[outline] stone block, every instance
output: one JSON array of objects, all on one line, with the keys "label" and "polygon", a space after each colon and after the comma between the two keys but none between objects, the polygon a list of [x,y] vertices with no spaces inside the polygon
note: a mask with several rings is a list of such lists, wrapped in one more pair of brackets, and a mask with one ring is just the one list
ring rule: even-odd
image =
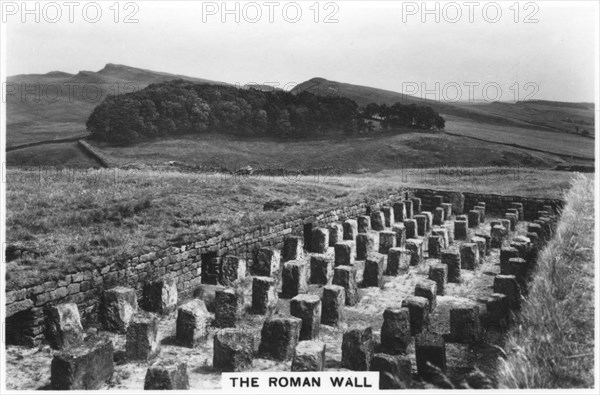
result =
[{"label": "stone block", "polygon": [[[309,284],[320,284],[324,285],[328,283],[331,279],[333,275],[333,265],[334,263],[329,254],[312,254],[310,257],[310,275]],[[357,253],[358,255],[358,248]]]},{"label": "stone block", "polygon": [[506,229],[506,236],[511,230],[511,221],[508,219],[501,219],[500,221],[502,226]]},{"label": "stone block", "polygon": [[437,371],[431,368],[429,364],[433,365],[445,373],[447,369],[446,358],[446,351],[445,342],[442,336],[434,333],[422,333],[415,336],[415,352],[418,375],[425,380],[430,380],[435,379],[438,375]]},{"label": "stone block", "polygon": [[135,289],[119,286],[114,288],[104,291],[100,306],[100,322],[105,330],[125,333],[131,319],[138,309],[137,296]]},{"label": "stone block", "polygon": [[354,260],[356,253],[356,246],[355,242],[351,241],[345,241],[337,243],[334,247],[334,261],[336,267],[341,265],[350,266],[354,265]]},{"label": "stone block", "polygon": [[260,248],[256,254],[256,260],[253,266],[252,274],[256,276],[261,276],[272,277],[276,278],[280,276],[282,268],[281,261],[281,254],[279,250],[268,248]]},{"label": "stone block", "polygon": [[373,356],[370,367],[371,371],[376,371],[380,373],[379,380],[379,390],[396,389],[405,389],[410,388],[412,381],[412,366],[411,361],[408,357],[399,355],[393,355],[382,353],[378,353]]},{"label": "stone block", "polygon": [[411,341],[410,313],[408,307],[403,307],[399,308],[387,308],[383,313],[384,321],[381,330],[381,348],[392,354],[405,354],[408,346]]},{"label": "stone block", "polygon": [[520,288],[516,279],[515,275],[496,275],[494,280],[493,289],[494,293],[505,294],[508,300],[509,306],[512,310],[519,309],[521,305],[521,295]]},{"label": "stone block", "polygon": [[491,232],[491,248],[501,248],[506,237],[507,233],[507,231],[505,227],[500,225],[496,225],[492,227]]},{"label": "stone block", "polygon": [[442,203],[440,206],[444,209],[444,213],[445,217],[446,220],[450,220],[452,215],[452,204],[450,203]]},{"label": "stone block", "polygon": [[253,334],[246,330],[242,329],[227,328],[219,330],[214,336],[213,347],[213,368],[218,371],[223,372],[239,372],[248,370],[252,367],[255,345],[255,339]]},{"label": "stone block", "polygon": [[441,263],[447,265],[448,271],[448,282],[459,283],[461,282],[461,256],[458,250],[452,248],[442,252],[441,259]]},{"label": "stone block", "polygon": [[411,254],[411,266],[415,266],[419,265],[422,261],[423,257],[423,241],[420,239],[407,239],[406,244],[406,248]]},{"label": "stone block", "polygon": [[473,236],[472,238],[471,236],[471,243],[473,243],[477,245],[479,252],[479,257],[480,263],[483,258],[483,257],[487,255],[487,244],[486,239],[477,236]]},{"label": "stone block", "polygon": [[458,305],[450,307],[450,333],[447,339],[452,342],[470,344],[476,343],[481,338],[481,328],[479,320],[479,309],[478,304],[469,300],[466,300]]},{"label": "stone block", "polygon": [[370,213],[371,224],[371,228],[375,231],[381,231],[385,230],[385,218],[383,212],[379,211],[374,211]]},{"label": "stone block", "polygon": [[433,225],[442,225],[445,221],[445,212],[444,208],[440,207],[436,207],[433,213]]},{"label": "stone block", "polygon": [[258,277],[253,277],[252,288],[252,313],[264,315],[272,311],[276,308],[278,300],[278,295],[274,278],[257,276]]},{"label": "stone block", "polygon": [[518,220],[518,215],[516,214],[510,213],[506,213],[505,215],[505,219],[508,219],[510,222],[510,229],[511,231],[515,231]]},{"label": "stone block", "polygon": [[516,248],[512,247],[502,247],[500,253],[500,274],[511,274],[509,266],[509,259],[516,258],[520,257],[519,252]]},{"label": "stone block", "polygon": [[468,235],[467,222],[468,221],[457,220],[455,221],[454,222],[454,239],[457,240],[466,240]]},{"label": "stone block", "polygon": [[144,311],[139,311],[131,320],[126,333],[126,343],[125,347],[126,355],[128,360],[150,360],[157,356],[160,351],[160,338],[158,328],[159,321],[156,314]]},{"label": "stone block", "polygon": [[392,231],[380,231],[379,234],[379,247],[378,251],[382,254],[387,254],[389,249],[396,247],[396,233]]},{"label": "stone block", "polygon": [[176,338],[179,345],[192,348],[204,341],[208,334],[207,330],[211,320],[209,313],[203,301],[198,299],[194,299],[178,307],[177,321],[176,322]]},{"label": "stone block", "polygon": [[142,307],[145,311],[154,312],[163,315],[167,315],[176,310],[178,299],[178,294],[176,280],[170,276],[165,276],[153,281],[145,284],[143,288]]},{"label": "stone block", "polygon": [[460,246],[461,262],[461,268],[467,270],[474,270],[478,268],[480,264],[479,248],[476,243],[464,243]]},{"label": "stone block", "polygon": [[389,228],[393,226],[395,222],[394,212],[392,207],[388,206],[384,206],[382,209],[383,215],[384,213],[385,226]]},{"label": "stone block", "polygon": [[388,254],[386,272],[385,274],[391,276],[395,276],[400,274],[404,274],[408,273],[412,257],[411,252],[405,248],[396,247],[389,249]]},{"label": "stone block", "polygon": [[448,265],[441,263],[435,264],[430,265],[429,273],[428,274],[428,278],[436,283],[437,295],[444,295],[446,283],[448,282]]},{"label": "stone block", "polygon": [[479,211],[480,215],[479,220],[480,224],[483,224],[485,221],[485,206],[479,205],[479,204],[475,206],[474,205],[473,210]]},{"label": "stone block", "polygon": [[351,219],[349,219],[343,222],[343,239],[353,241],[358,233],[358,225],[357,220]]},{"label": "stone block", "polygon": [[392,205],[394,212],[394,217],[396,222],[402,222],[407,219],[407,214],[405,204],[404,202],[396,202]]},{"label": "stone block", "polygon": [[300,341],[296,347],[295,350],[292,362],[291,371],[296,372],[324,371],[325,367],[325,358],[326,346],[324,342],[310,341]]},{"label": "stone block", "polygon": [[528,265],[526,260],[517,256],[516,258],[510,258],[507,265],[507,273],[501,273],[504,274],[511,274],[515,276],[521,290],[524,292],[526,291],[527,283],[527,279]]},{"label": "stone block", "polygon": [[240,257],[232,256],[225,256],[222,261],[221,272],[221,283],[228,286],[233,285],[237,281],[245,278],[246,274],[246,261]]},{"label": "stone block", "polygon": [[486,304],[487,316],[490,323],[497,325],[499,329],[503,330],[507,329],[510,321],[510,310],[509,301],[506,295],[498,293],[493,293],[487,298]]},{"label": "stone block", "polygon": [[363,280],[362,285],[365,287],[378,287],[383,288],[384,282],[383,276],[386,268],[386,262],[384,254],[374,253],[370,253],[365,261],[364,269],[363,274]]},{"label": "stone block", "polygon": [[476,228],[479,226],[480,222],[480,212],[477,210],[470,210],[468,213],[468,227],[471,228]]},{"label": "stone block", "polygon": [[413,203],[413,212],[416,213],[421,213],[422,209],[421,205],[422,203],[421,198],[419,198],[415,197],[411,199]]},{"label": "stone block", "polygon": [[485,255],[489,255],[491,251],[491,238],[490,234],[482,233],[476,233],[475,237],[477,237],[481,238],[485,240]]},{"label": "stone block", "polygon": [[112,378],[114,371],[114,350],[112,341],[100,338],[87,339],[83,344],[56,353],[51,361],[50,376],[50,388],[55,391],[74,390],[97,390],[103,388]]},{"label": "stone block", "polygon": [[342,286],[334,285],[328,285],[323,288],[321,323],[325,325],[336,326],[345,319],[344,313],[345,299],[345,290]]},{"label": "stone block", "polygon": [[151,365],[147,370],[144,382],[144,390],[189,390],[189,380],[187,370],[187,363],[168,360],[170,361],[158,361]]},{"label": "stone block", "polygon": [[406,237],[406,229],[403,223],[397,223],[392,226],[392,230],[396,235],[396,247],[405,247]]},{"label": "stone block", "polygon": [[215,307],[216,291],[225,289],[225,287],[221,285],[205,284],[200,284],[194,289],[193,297],[204,301],[206,307],[208,311],[214,313],[215,311]]},{"label": "stone block", "polygon": [[405,220],[410,219],[412,219],[414,214],[413,203],[411,200],[406,200],[402,202],[405,204],[406,216]]},{"label": "stone block", "polygon": [[300,331],[302,324],[302,320],[295,317],[288,317],[274,316],[269,318],[264,322],[261,334],[261,341],[259,349],[259,354],[265,357],[281,361],[285,361],[293,358],[294,352],[299,340]]},{"label": "stone block", "polygon": [[413,336],[426,330],[430,322],[430,306],[427,298],[419,296],[407,296],[402,303],[402,307],[408,308],[410,321],[410,334]]},{"label": "stone block", "polygon": [[370,367],[370,363],[374,352],[374,347],[372,335],[372,329],[370,326],[362,325],[358,325],[352,327],[344,333],[342,341],[342,359],[341,364],[343,368],[355,371],[368,371]]},{"label": "stone block", "polygon": [[52,348],[57,349],[65,349],[77,346],[83,342],[84,334],[78,308],[75,303],[65,303],[48,307],[46,311],[46,339]]},{"label": "stone block", "polygon": [[446,249],[450,246],[449,234],[448,230],[449,229],[444,226],[439,226],[441,227],[436,227],[432,228],[431,235],[434,236],[438,236],[442,237],[443,241],[443,248]]},{"label": "stone block", "polygon": [[343,227],[341,224],[337,223],[333,223],[328,226],[329,234],[329,246],[332,247],[337,243],[343,241]]},{"label": "stone block", "polygon": [[349,266],[339,266],[334,269],[334,275],[332,283],[334,285],[338,285],[343,287],[345,291],[345,303],[349,306],[353,306],[357,304],[359,300],[359,297],[356,279],[356,268]]},{"label": "stone block", "polygon": [[404,221],[404,223],[406,231],[406,239],[412,238],[416,238],[418,236],[417,231],[417,223],[415,219],[409,219]]},{"label": "stone block", "polygon": [[307,271],[306,262],[297,260],[285,262],[282,277],[282,298],[292,298],[299,294],[306,293],[308,289],[307,276]]},{"label": "stone block", "polygon": [[428,258],[441,258],[441,251],[446,248],[444,240],[442,236],[438,235],[431,235],[428,239]]},{"label": "stone block", "polygon": [[371,229],[371,220],[370,216],[362,215],[364,216],[361,216],[357,217],[357,230],[359,234],[361,234],[368,233]]},{"label": "stone block", "polygon": [[429,307],[432,312],[437,305],[436,301],[437,289],[437,284],[435,281],[427,279],[422,279],[417,281],[415,285],[414,295],[426,298],[429,302]]},{"label": "stone block", "polygon": [[426,227],[425,232],[427,233],[431,231],[433,224],[433,213],[429,211],[422,211],[421,214],[426,216],[427,220],[426,223]]},{"label": "stone block", "polygon": [[417,235],[420,236],[424,236],[427,232],[428,217],[423,214],[419,214],[414,216],[415,221],[416,219],[417,227]]},{"label": "stone block", "polygon": [[284,238],[282,253],[282,259],[283,263],[290,261],[302,259],[304,255],[304,241],[301,236],[297,236],[289,235]]},{"label": "stone block", "polygon": [[325,228],[317,228],[312,230],[311,245],[312,252],[322,254],[326,253],[329,246],[329,231]]},{"label": "stone block", "polygon": [[290,314],[295,317],[300,318],[302,322],[299,336],[299,340],[307,340],[318,339],[320,330],[321,312],[321,301],[318,295],[301,294],[294,297],[290,302]]},{"label": "stone block", "polygon": [[243,310],[244,301],[242,293],[232,288],[228,288],[216,291],[215,302],[215,314],[214,325],[219,328],[234,327],[239,323]]},{"label": "stone block", "polygon": [[356,260],[365,260],[368,254],[377,251],[379,246],[378,233],[359,233],[356,238]]}]

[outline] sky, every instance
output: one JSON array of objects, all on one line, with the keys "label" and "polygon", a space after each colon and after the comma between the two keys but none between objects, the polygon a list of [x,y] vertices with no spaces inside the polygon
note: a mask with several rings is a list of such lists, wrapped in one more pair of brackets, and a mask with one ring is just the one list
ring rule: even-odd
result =
[{"label": "sky", "polygon": [[265,83],[287,88],[314,77],[375,87],[446,101],[545,99],[549,100],[593,102],[595,97],[597,61],[598,1],[512,2],[427,2],[424,10],[422,1],[374,2],[347,1],[327,2],[304,1],[292,2],[228,2],[225,9],[222,2],[162,1],[118,3],[118,14],[111,1],[91,4],[85,1],[70,10],[63,2],[29,4],[32,14],[25,13],[20,2],[3,2],[2,16],[6,21],[6,75],[47,72],[57,70],[75,73],[81,70],[99,71],[107,62],[233,83]]}]

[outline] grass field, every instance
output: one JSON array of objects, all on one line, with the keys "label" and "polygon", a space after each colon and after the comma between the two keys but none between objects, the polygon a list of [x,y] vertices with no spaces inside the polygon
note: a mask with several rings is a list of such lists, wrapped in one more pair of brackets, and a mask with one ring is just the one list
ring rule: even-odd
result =
[{"label": "grass field", "polygon": [[191,165],[216,165],[232,170],[249,165],[256,169],[284,168],[291,171],[303,169],[333,167],[338,174],[353,172],[366,172],[413,167],[459,166],[518,166],[550,168],[566,162],[554,155],[477,141],[472,139],[441,134],[412,132],[402,134],[362,137],[285,141],[262,138],[246,139],[222,135],[189,136],[145,142],[128,147],[117,147],[104,144],[96,145],[117,163],[163,164],[169,161],[179,161]]},{"label": "grass field", "polygon": [[[286,177],[214,175],[156,171],[107,169],[80,171],[69,169],[58,171],[38,171],[14,170],[9,168],[7,176],[7,245],[34,250],[30,255],[7,263],[7,289],[14,289],[43,278],[51,279],[67,272],[103,265],[110,258],[146,252],[153,248],[199,238],[203,235],[228,235],[256,225],[268,225],[270,221],[374,198],[386,197],[400,187],[414,184],[448,189],[545,196],[557,195],[568,183],[572,173],[526,169],[444,170],[441,178],[440,170],[420,171],[387,171],[370,175],[346,176],[318,176]],[[281,199],[293,204],[282,212],[263,211],[263,203],[274,199]]]},{"label": "grass field", "polygon": [[589,160],[593,160],[595,156],[593,140],[578,135],[522,128],[511,126],[491,125],[474,122],[463,118],[458,118],[449,116],[446,120],[446,132],[486,140],[492,142],[507,144],[514,144],[525,148],[529,148],[559,155],[566,157],[572,156]]},{"label": "grass field", "polygon": [[577,387],[590,388],[594,387],[594,298],[595,294],[594,263],[594,185],[593,178],[579,176],[566,196],[567,205],[564,209],[554,237],[541,253],[527,299],[520,313],[518,324],[514,325],[507,342],[508,358],[501,368],[499,382],[501,388],[572,388]]},{"label": "grass field", "polygon": [[6,154],[6,159],[9,166],[13,165],[26,167],[27,166],[51,166],[56,165],[61,166],[81,168],[99,167],[98,162],[84,153],[78,146],[77,142],[66,142],[64,143],[55,143],[47,144],[9,151]]}]

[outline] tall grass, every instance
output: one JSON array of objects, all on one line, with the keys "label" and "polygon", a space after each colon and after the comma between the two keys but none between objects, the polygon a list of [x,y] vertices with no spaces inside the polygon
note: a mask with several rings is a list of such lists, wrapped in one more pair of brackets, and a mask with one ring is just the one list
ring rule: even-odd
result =
[{"label": "tall grass", "polygon": [[537,270],[531,285],[529,294],[520,314],[519,321],[509,334],[506,345],[508,358],[500,364],[498,381],[501,388],[589,388],[594,386],[594,206],[594,188],[592,179],[579,175],[573,180],[571,189],[565,194],[566,204],[553,238],[540,253]]}]

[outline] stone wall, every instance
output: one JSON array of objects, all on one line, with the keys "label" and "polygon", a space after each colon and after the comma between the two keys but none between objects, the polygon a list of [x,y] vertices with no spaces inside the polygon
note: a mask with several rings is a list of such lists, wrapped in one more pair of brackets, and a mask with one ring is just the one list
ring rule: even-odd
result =
[{"label": "stone wall", "polygon": [[44,339],[44,309],[54,304],[72,302],[78,305],[84,325],[94,325],[97,321],[98,306],[103,291],[119,285],[135,288],[140,298],[144,283],[168,274],[176,278],[180,301],[191,297],[196,286],[201,283],[202,262],[228,255],[238,256],[245,259],[251,269],[255,251],[262,247],[282,248],[284,237],[288,235],[303,235],[305,231],[365,214],[370,206],[377,206],[410,197],[410,192],[405,191],[373,203],[359,202],[350,206],[321,211],[310,216],[284,220],[268,227],[255,226],[248,232],[237,234],[228,238],[218,237],[202,239],[192,243],[171,246],[167,248],[121,260],[108,260],[107,265],[101,268],[69,274],[57,281],[47,281],[32,287],[6,292],[6,340],[10,344],[36,345]]},{"label": "stone wall", "polygon": [[458,214],[466,213],[480,202],[486,202],[486,213],[497,215],[502,217],[512,202],[519,202],[523,203],[524,213],[524,220],[531,221],[537,219],[537,212],[543,210],[543,206],[550,205],[557,214],[562,208],[565,202],[559,199],[537,198],[516,196],[489,194],[484,194],[465,192],[459,192],[443,190],[421,189],[413,189],[412,192],[415,197],[421,198],[423,210],[433,211],[436,207],[433,207],[433,197],[437,195],[444,196],[446,202],[458,201],[462,199],[463,203],[463,212]]}]

